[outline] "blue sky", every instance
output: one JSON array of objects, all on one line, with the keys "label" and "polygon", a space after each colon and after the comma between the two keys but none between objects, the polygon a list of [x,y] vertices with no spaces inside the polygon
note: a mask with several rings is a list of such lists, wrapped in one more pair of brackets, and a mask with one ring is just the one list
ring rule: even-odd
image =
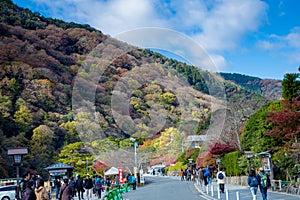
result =
[{"label": "blue sky", "polygon": [[[299,10],[300,4],[299,0],[189,0],[185,1],[179,0],[63,0],[12,0],[18,5],[38,12],[45,16],[90,25],[113,37],[127,31],[148,27],[165,28],[182,34],[199,44],[215,63],[218,72],[224,72],[239,73],[262,78],[283,79],[284,73],[297,73],[300,61],[300,14]],[[168,49],[168,51],[177,55],[176,49],[172,50]]]}]

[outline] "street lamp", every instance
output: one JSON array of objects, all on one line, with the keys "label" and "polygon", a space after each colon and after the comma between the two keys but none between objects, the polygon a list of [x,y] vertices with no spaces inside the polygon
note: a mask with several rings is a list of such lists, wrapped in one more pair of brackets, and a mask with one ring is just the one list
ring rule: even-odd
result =
[{"label": "street lamp", "polygon": [[130,140],[130,141],[134,143],[134,173],[136,178],[137,178],[137,174],[136,176],[137,170],[137,150],[138,144],[136,140],[136,139],[131,137]]},{"label": "street lamp", "polygon": [[253,156],[253,152],[251,151],[245,151],[244,154],[245,152],[248,162],[249,171],[247,172],[250,172],[251,168],[251,161],[250,161]]},{"label": "street lamp", "polygon": [[86,157],[86,175],[88,175],[88,157]]},{"label": "street lamp", "polygon": [[[28,154],[28,151],[27,147],[19,147],[21,148],[16,148],[8,149],[8,156],[12,156],[13,160],[13,166],[16,166],[17,172],[17,186],[19,186],[19,179],[20,177],[19,172],[19,168],[22,164],[22,156]],[[16,196],[18,200],[19,198],[19,192],[17,189],[17,194]]]},{"label": "street lamp", "polygon": [[219,172],[220,170],[220,166],[221,158],[219,156],[216,158],[216,162],[218,169]]}]

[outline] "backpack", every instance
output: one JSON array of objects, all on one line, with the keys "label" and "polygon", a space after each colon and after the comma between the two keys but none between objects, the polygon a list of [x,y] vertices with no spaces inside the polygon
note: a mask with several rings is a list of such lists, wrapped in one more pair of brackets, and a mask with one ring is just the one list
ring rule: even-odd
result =
[{"label": "backpack", "polygon": [[256,177],[252,177],[251,180],[251,184],[253,187],[257,187],[258,185],[258,181]]},{"label": "backpack", "polygon": [[265,188],[269,186],[268,179],[268,178],[267,174],[260,174],[261,179],[260,184],[262,188]]},{"label": "backpack", "polygon": [[133,183],[137,180],[136,179],[133,175],[132,177],[132,181]]},{"label": "backpack", "polygon": [[205,169],[203,175],[205,177],[211,176],[210,175],[210,174],[209,170]]},{"label": "backpack", "polygon": [[223,173],[221,171],[218,175],[218,179],[223,179],[224,177]]}]

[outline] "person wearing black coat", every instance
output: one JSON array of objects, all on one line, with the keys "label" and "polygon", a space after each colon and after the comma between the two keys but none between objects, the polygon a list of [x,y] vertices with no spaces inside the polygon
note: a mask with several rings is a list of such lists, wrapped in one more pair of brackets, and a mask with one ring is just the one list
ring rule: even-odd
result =
[{"label": "person wearing black coat", "polygon": [[93,182],[89,175],[87,175],[85,181],[85,186],[87,199],[92,198],[92,192],[93,194],[92,190],[93,186]]},{"label": "person wearing black coat", "polygon": [[26,200],[35,200],[37,199],[36,196],[34,189],[34,183],[32,181],[28,181],[26,184],[26,188],[23,194],[23,199]]},{"label": "person wearing black coat", "polygon": [[81,175],[78,175],[77,178],[76,183],[76,187],[78,194],[78,199],[80,200],[85,198],[83,198],[84,188],[83,179],[79,176]]}]

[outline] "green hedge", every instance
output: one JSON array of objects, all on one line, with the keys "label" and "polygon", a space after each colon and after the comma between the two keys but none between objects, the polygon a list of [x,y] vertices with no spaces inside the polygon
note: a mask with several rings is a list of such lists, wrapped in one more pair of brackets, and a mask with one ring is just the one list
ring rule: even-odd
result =
[{"label": "green hedge", "polygon": [[232,152],[225,154],[221,161],[221,165],[224,166],[226,175],[229,176],[236,176],[241,174],[242,172],[243,174],[243,169],[240,168],[238,162],[239,157],[242,156],[241,152],[239,151],[235,151],[233,152]]}]

